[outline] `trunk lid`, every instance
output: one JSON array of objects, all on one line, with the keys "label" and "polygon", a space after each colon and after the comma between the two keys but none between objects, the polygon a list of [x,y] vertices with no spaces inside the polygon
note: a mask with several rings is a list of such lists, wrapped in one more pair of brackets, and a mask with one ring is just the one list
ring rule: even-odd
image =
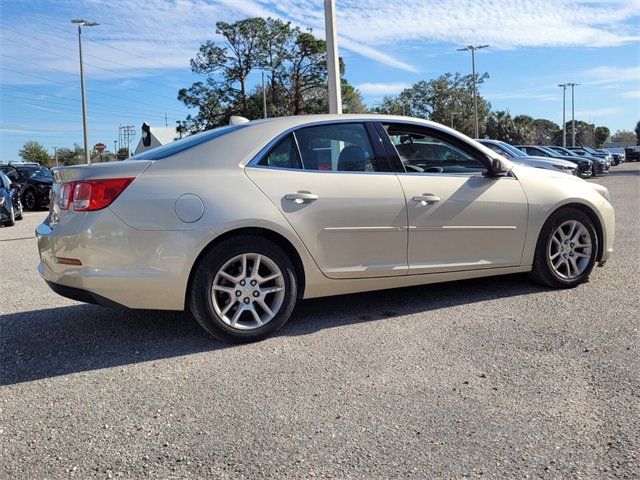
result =
[{"label": "trunk lid", "polygon": [[65,210],[60,208],[57,201],[60,197],[62,185],[69,182],[83,180],[94,180],[114,178],[135,178],[141,175],[154,161],[148,160],[134,161],[126,160],[124,161],[110,162],[87,165],[86,164],[63,167],[57,167],[52,169],[53,179],[53,184],[50,193],[49,211],[50,209],[49,224],[52,229],[63,219],[67,216],[84,214],[85,216],[88,212],[75,212],[72,208]]}]

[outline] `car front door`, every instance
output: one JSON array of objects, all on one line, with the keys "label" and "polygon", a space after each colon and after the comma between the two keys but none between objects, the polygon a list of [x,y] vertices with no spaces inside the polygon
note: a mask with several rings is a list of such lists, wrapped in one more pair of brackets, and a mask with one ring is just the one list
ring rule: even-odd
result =
[{"label": "car front door", "polygon": [[330,278],[354,278],[404,275],[407,271],[407,219],[406,204],[399,180],[391,168],[377,133],[370,122],[336,122],[303,127],[285,135],[270,149],[250,163],[245,170],[246,174],[269,198],[280,211],[304,243],[322,272]]},{"label": "car front door", "polygon": [[520,265],[527,227],[528,203],[519,181],[512,175],[497,177],[486,176],[489,164],[485,154],[459,138],[435,128],[403,123],[378,124],[378,132],[387,134],[383,139],[392,160],[400,166],[398,176],[406,196],[408,219],[408,252],[409,274],[417,274],[516,266]]}]

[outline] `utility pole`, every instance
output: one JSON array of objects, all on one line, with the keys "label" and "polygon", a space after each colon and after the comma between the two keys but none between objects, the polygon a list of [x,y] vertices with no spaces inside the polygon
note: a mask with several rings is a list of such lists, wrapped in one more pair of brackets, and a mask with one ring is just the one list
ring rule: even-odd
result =
[{"label": "utility pole", "polygon": [[475,131],[475,138],[479,138],[479,123],[478,119],[477,96],[477,81],[475,69],[475,54],[476,50],[478,50],[489,47],[489,45],[481,45],[477,46],[469,45],[463,48],[457,49],[459,51],[471,51],[472,55],[472,68],[473,90],[474,117]]},{"label": "utility pole", "polygon": [[58,166],[58,162],[57,149],[59,147],[53,147],[54,149],[54,154],[55,164],[56,168]]},{"label": "utility pole", "polygon": [[119,126],[119,131],[120,145],[123,149],[126,145],[127,151],[127,158],[131,157],[130,147],[131,141],[135,136],[135,127],[132,125],[127,125],[123,126]]},{"label": "utility pole", "polygon": [[265,70],[261,69],[262,88],[263,98],[263,118],[267,119],[267,108],[266,93],[265,80],[264,71]]},{"label": "utility pole", "polygon": [[571,91],[572,111],[572,147],[575,147],[576,133],[575,117],[574,100],[574,87],[579,85],[581,84],[573,83],[568,83],[567,85],[571,87]]},{"label": "utility pole", "polygon": [[453,130],[454,126],[454,116],[458,115],[459,114],[455,112],[451,112],[450,114],[451,120],[451,127]]},{"label": "utility pole", "polygon": [[168,120],[166,112],[165,113],[164,115],[165,119],[165,127],[168,127]]},{"label": "utility pole", "polygon": [[114,151],[115,159],[118,160],[117,149],[117,145],[118,141],[116,140],[114,140]]},{"label": "utility pole", "polygon": [[562,146],[566,148],[566,100],[565,102],[566,96],[566,87],[569,85],[565,83],[566,84],[558,84],[559,87],[562,87],[563,91],[563,108],[562,129],[563,133],[562,134]]},{"label": "utility pole", "polygon": [[329,113],[334,114],[342,114],[341,87],[336,27],[335,4],[335,0],[324,0],[327,58],[328,80]]},{"label": "utility pole", "polygon": [[81,28],[83,26],[90,27],[99,25],[99,23],[83,19],[72,19],[71,23],[76,24],[78,29],[79,55],[80,69],[81,89],[83,124],[84,150],[86,163],[89,164],[91,163],[88,145],[88,124],[86,102],[85,81],[84,79],[83,64]]}]

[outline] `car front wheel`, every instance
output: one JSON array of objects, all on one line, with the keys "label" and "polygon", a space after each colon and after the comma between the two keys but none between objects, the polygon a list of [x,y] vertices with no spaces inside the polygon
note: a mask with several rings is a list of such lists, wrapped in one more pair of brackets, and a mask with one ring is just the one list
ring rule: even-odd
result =
[{"label": "car front wheel", "polygon": [[190,309],[197,322],[210,334],[223,341],[233,343],[241,343],[261,340],[277,330],[287,321],[293,310],[297,296],[297,282],[293,264],[284,251],[274,243],[261,237],[249,236],[241,236],[226,240],[209,250],[199,261],[193,276],[188,295]]},{"label": "car front wheel", "polygon": [[27,190],[24,195],[23,202],[24,207],[28,210],[35,210],[37,207],[37,201],[35,193],[33,190]]},{"label": "car front wheel", "polygon": [[586,281],[595,264],[598,248],[598,237],[592,220],[582,211],[572,208],[565,208],[554,213],[543,226],[537,243],[531,275],[532,279],[537,282],[553,288],[572,288]]}]

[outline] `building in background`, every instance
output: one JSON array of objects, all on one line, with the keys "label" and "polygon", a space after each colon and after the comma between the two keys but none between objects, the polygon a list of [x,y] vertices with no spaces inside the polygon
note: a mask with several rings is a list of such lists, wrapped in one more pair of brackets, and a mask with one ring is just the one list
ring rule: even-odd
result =
[{"label": "building in background", "polygon": [[151,127],[148,123],[144,122],[141,128],[141,137],[133,153],[134,155],[171,142],[175,141],[180,135],[175,127]]}]

